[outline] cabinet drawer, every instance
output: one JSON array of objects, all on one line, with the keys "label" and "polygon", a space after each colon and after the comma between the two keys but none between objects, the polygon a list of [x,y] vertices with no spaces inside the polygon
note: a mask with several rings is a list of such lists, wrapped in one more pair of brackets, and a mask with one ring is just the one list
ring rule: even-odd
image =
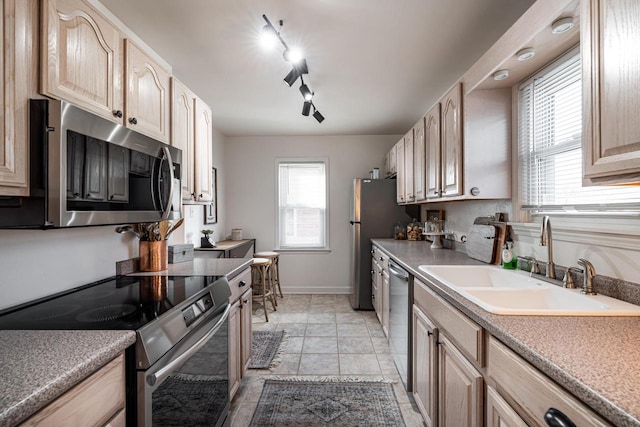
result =
[{"label": "cabinet drawer", "polygon": [[238,300],[243,293],[250,287],[251,283],[251,267],[244,269],[240,274],[229,280],[229,284],[231,289],[232,294],[230,298],[230,302],[232,303]]},{"label": "cabinet drawer", "polygon": [[102,426],[113,420],[114,415],[125,408],[125,387],[124,356],[120,355],[112,361],[41,410],[25,422],[22,426]]},{"label": "cabinet drawer", "polygon": [[489,337],[488,358],[488,374],[496,383],[498,389],[512,405],[521,416],[535,425],[544,426],[544,415],[549,408],[556,408],[562,412],[578,426],[610,426],[603,419],[519,356],[493,337]]},{"label": "cabinet drawer", "polygon": [[415,277],[414,282],[414,303],[417,305],[452,338],[460,349],[472,360],[478,363],[482,366],[483,362],[483,329],[478,325],[469,319],[455,308],[438,296],[419,280]]}]

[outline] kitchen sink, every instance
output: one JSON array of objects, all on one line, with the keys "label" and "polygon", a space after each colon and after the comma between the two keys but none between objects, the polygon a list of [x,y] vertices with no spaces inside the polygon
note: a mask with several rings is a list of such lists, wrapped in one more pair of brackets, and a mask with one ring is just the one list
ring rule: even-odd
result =
[{"label": "kitchen sink", "polygon": [[504,315],[538,315],[561,316],[640,316],[640,307],[626,302],[602,295],[589,296],[581,294],[579,289],[566,289],[537,279],[526,272],[519,270],[506,270],[496,266],[431,266],[423,265],[418,268],[442,284],[452,289],[489,312]]}]

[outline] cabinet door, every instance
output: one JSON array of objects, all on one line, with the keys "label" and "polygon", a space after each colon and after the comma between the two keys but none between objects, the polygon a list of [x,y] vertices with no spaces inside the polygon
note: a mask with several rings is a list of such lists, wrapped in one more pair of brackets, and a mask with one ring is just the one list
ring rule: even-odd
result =
[{"label": "cabinet door", "polygon": [[439,338],[439,405],[438,410],[440,427],[460,427],[465,426],[472,427],[482,425],[483,415],[483,377],[464,357],[442,333]]},{"label": "cabinet door", "polygon": [[427,426],[432,427],[437,424],[437,371],[438,367],[437,358],[438,354],[437,349],[438,329],[418,307],[414,305],[413,308],[413,394],[417,405]]},{"label": "cabinet door", "polygon": [[229,313],[228,325],[229,365],[229,391],[232,400],[239,386],[242,372],[241,351],[241,323],[240,300],[237,300],[232,306]]},{"label": "cabinet door", "polygon": [[390,305],[390,286],[389,281],[390,277],[388,269],[383,268],[381,272],[381,277],[382,277],[380,289],[381,299],[382,325],[382,327],[386,337],[388,338],[389,332]]},{"label": "cabinet door", "polygon": [[242,377],[244,377],[251,359],[252,341],[252,290],[250,289],[241,296],[241,339],[242,341],[241,348]]},{"label": "cabinet door", "polygon": [[403,204],[406,202],[405,195],[405,150],[404,137],[396,145],[396,157],[397,177],[396,181],[397,185],[397,204]]},{"label": "cabinet door", "polygon": [[195,98],[195,183],[196,201],[212,201],[213,186],[212,169],[212,143],[212,113],[210,107],[199,98]]},{"label": "cabinet door", "polygon": [[126,126],[146,135],[164,142],[169,142],[169,128],[170,106],[169,92],[170,82],[170,73],[154,61],[131,41],[127,39],[125,43],[126,57]]},{"label": "cabinet door", "polygon": [[372,259],[372,267],[371,271],[372,279],[372,302],[375,313],[381,325],[382,323],[381,300],[381,284],[382,278],[380,265],[374,255]]},{"label": "cabinet door", "polygon": [[514,410],[499,394],[493,387],[489,386],[487,388],[487,416],[486,427],[527,427],[527,425]]},{"label": "cabinet door", "polygon": [[[640,181],[640,87],[640,52],[637,47],[640,30],[638,23],[640,19],[640,3],[636,0],[584,0],[581,16],[581,34],[583,70],[583,113],[584,121],[583,154],[584,174],[585,178],[609,178],[618,183]],[[592,181],[597,183],[598,179]]]},{"label": "cabinet door", "polygon": [[404,140],[405,151],[404,154],[405,159],[404,166],[405,194],[405,200],[407,203],[415,201],[414,186],[414,142],[413,129],[405,135]]},{"label": "cabinet door", "polygon": [[441,163],[442,195],[447,197],[460,195],[462,191],[462,107],[462,84],[457,84],[444,96],[441,102],[442,108],[442,121],[441,136],[442,140]]},{"label": "cabinet door", "polygon": [[441,106],[438,102],[427,113],[425,117],[425,131],[426,171],[426,199],[437,198],[441,197],[441,130]]},{"label": "cabinet door", "polygon": [[109,144],[108,151],[108,178],[107,182],[108,200],[112,202],[129,202],[129,150],[123,147],[117,146],[113,144]]},{"label": "cabinet door", "polygon": [[413,127],[414,139],[414,185],[415,201],[422,201],[426,199],[425,184],[425,134],[424,117]]},{"label": "cabinet door", "polygon": [[390,175],[393,175],[397,173],[397,165],[396,150],[396,146],[395,146],[393,147],[392,147],[388,154],[389,154],[389,169]]},{"label": "cabinet door", "polygon": [[122,36],[114,25],[83,1],[79,0],[44,0],[42,4],[42,28],[41,90],[43,94],[69,101],[110,120],[121,123],[123,106],[122,92]]},{"label": "cabinet door", "polygon": [[37,53],[37,2],[21,0],[6,0],[1,2],[2,16],[0,23],[0,44],[3,48],[0,58],[0,73],[4,82],[0,88],[1,111],[0,116],[0,196],[29,196],[28,155],[29,151],[27,134],[28,126],[28,104],[32,89],[37,86],[36,75]]},{"label": "cabinet door", "polygon": [[195,105],[195,94],[174,77],[172,78],[171,105],[171,145],[182,150],[181,176],[182,190],[182,196],[183,200],[194,200],[195,193],[194,184],[194,163],[195,159],[194,148],[194,125],[195,115],[194,111]]},{"label": "cabinet door", "polygon": [[107,187],[106,183],[107,171],[107,143],[98,139],[86,137],[84,180],[84,198],[94,200],[106,200],[107,196]]}]

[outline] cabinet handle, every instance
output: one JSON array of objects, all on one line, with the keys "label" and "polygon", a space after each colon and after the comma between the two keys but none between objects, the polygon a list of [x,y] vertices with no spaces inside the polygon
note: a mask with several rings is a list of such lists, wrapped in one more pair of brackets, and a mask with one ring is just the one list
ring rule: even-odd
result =
[{"label": "cabinet handle", "polygon": [[242,280],[242,281],[239,282],[239,287],[243,287],[246,286],[246,282]]},{"label": "cabinet handle", "polygon": [[375,254],[375,250],[371,250],[370,252],[373,256]]},{"label": "cabinet handle", "polygon": [[113,113],[114,116],[118,118],[122,118],[123,117],[123,113],[122,110],[114,110]]},{"label": "cabinet handle", "polygon": [[433,332],[429,331],[427,331],[427,335],[429,336],[433,336]]},{"label": "cabinet handle", "polygon": [[191,192],[193,193],[190,193],[190,195],[193,199],[194,201],[196,200],[196,196],[195,192]]},{"label": "cabinet handle", "polygon": [[248,304],[248,299],[245,299],[243,302],[243,304]]},{"label": "cabinet handle", "polygon": [[546,423],[549,427],[577,427],[565,414],[558,410],[554,408],[549,408],[545,414],[544,419]]},{"label": "cabinet handle", "polygon": [[446,194],[447,191],[445,190],[441,190],[441,194]]},{"label": "cabinet handle", "polygon": [[79,193],[73,193],[73,196],[77,198],[81,196],[80,195]]},{"label": "cabinet handle", "polygon": [[199,194],[198,196],[201,200],[203,198],[203,194]]},{"label": "cabinet handle", "polygon": [[371,270],[371,271],[372,276],[375,272],[374,270]]},{"label": "cabinet handle", "polygon": [[130,119],[129,117],[129,123],[135,125],[137,124],[137,119],[135,117],[131,117]]},{"label": "cabinet handle", "polygon": [[385,258],[381,257],[379,259],[380,261],[384,261],[382,260]]}]

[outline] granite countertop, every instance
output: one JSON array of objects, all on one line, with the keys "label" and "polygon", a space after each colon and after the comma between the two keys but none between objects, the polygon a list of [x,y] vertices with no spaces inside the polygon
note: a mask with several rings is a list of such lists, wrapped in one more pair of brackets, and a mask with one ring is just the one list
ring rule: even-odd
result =
[{"label": "granite countertop", "polygon": [[449,288],[440,284],[418,268],[419,264],[444,265],[483,264],[469,258],[463,253],[445,249],[431,250],[427,242],[416,242],[387,239],[373,239],[372,241],[412,274],[424,281],[436,292],[505,344],[616,426],[640,426],[640,359],[638,351],[640,347],[640,317],[581,317],[559,316],[508,316],[489,313]]},{"label": "granite countertop", "polygon": [[134,331],[48,331],[0,330],[0,360],[2,360],[2,370],[0,374],[0,390],[4,390],[0,396],[0,426],[11,426],[16,425],[30,416],[110,361],[126,348],[135,343],[136,336]]},{"label": "granite countertop", "polygon": [[192,261],[171,264],[167,264],[169,269],[157,272],[140,272],[129,274],[131,276],[154,276],[158,275],[175,276],[223,276],[232,277],[250,265],[252,260],[251,258],[205,258],[197,257]]}]

